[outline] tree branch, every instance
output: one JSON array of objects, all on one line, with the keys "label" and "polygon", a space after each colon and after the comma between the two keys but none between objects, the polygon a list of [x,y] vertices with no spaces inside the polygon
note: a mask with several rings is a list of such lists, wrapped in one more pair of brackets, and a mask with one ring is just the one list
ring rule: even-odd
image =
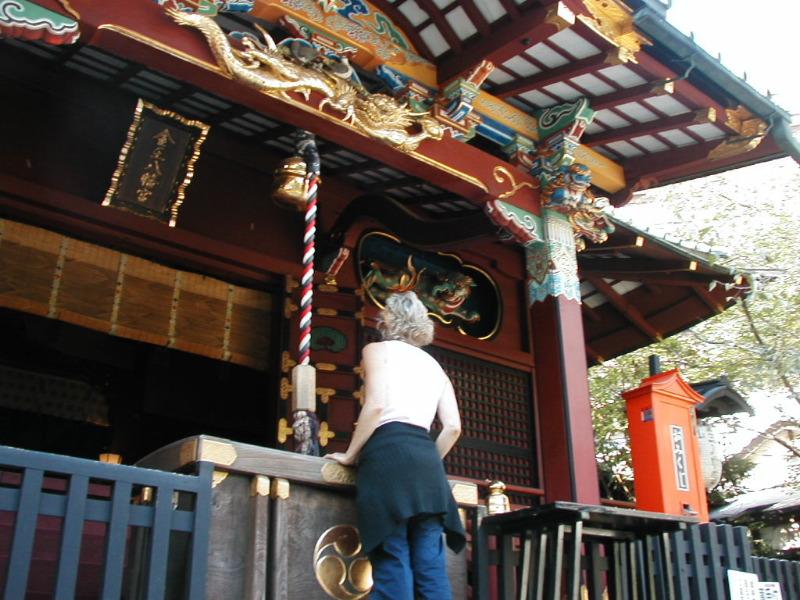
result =
[{"label": "tree branch", "polygon": [[[748,322],[749,327],[758,344],[766,349],[771,350],[770,346],[767,344],[761,336],[757,328],[749,308],[746,300],[742,299],[741,303],[743,310]],[[789,392],[792,398],[800,405],[800,395],[795,389],[782,369],[775,365],[775,369],[784,385]]]}]

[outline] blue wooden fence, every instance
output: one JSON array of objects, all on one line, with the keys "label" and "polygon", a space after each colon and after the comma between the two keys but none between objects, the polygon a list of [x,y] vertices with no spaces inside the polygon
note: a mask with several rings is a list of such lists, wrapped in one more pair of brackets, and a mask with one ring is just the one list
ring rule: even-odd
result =
[{"label": "blue wooden fence", "polygon": [[781,585],[783,600],[800,600],[800,562],[788,560],[753,557],[754,568],[754,572],[758,574],[760,581],[778,581]]},{"label": "blue wooden fence", "polygon": [[[212,464],[199,462],[197,475],[184,475],[55,455],[0,446],[0,516],[5,516],[3,533],[13,530],[9,540],[0,544],[0,552],[6,547],[5,570],[0,555],[0,587],[3,600],[22,600],[34,597],[50,597],[59,600],[86,598],[116,599],[122,597],[161,600],[169,590],[169,597],[204,599],[211,500]],[[36,552],[53,554],[54,548],[36,543],[38,536],[45,537],[47,523],[54,525],[60,538],[56,558],[57,564],[54,582],[42,582],[46,577],[31,566],[43,564]],[[92,542],[102,542],[102,568],[96,590],[86,590],[86,581],[79,581],[79,574],[86,573],[86,566],[81,564],[81,555],[93,551]],[[31,589],[48,585],[50,589],[36,592]],[[92,540],[88,533],[94,529],[97,533]]]}]

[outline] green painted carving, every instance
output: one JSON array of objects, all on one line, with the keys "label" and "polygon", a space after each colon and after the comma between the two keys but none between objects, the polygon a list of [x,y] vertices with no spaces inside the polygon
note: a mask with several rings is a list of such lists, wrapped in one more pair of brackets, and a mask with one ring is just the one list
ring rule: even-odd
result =
[{"label": "green painted carving", "polygon": [[35,3],[28,0],[0,0],[0,37],[18,38],[30,41],[40,40],[55,45],[73,44],[79,38],[80,34],[78,24],[75,20],[42,7]]},{"label": "green painted carving", "polygon": [[324,351],[334,353],[339,353],[346,349],[348,341],[347,336],[339,330],[332,327],[324,326],[316,326],[312,329],[311,340],[311,349],[315,351]]},{"label": "green painted carving", "polygon": [[373,232],[364,236],[360,242],[358,251],[359,269],[363,287],[370,299],[379,306],[383,306],[386,299],[392,293],[414,290],[429,310],[429,315],[446,325],[453,325],[465,334],[484,339],[494,334],[499,326],[500,314],[500,298],[496,285],[486,272],[476,266],[463,263],[457,256],[413,249],[388,234]]}]

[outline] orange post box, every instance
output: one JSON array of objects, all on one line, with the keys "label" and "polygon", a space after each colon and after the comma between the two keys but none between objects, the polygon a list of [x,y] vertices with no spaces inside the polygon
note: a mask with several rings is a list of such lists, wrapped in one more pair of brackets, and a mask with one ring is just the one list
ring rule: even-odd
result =
[{"label": "orange post box", "polygon": [[701,464],[694,406],[704,400],[681,376],[677,369],[648,377],[641,382],[640,387],[621,393],[627,405],[637,509],[684,516],[695,516],[702,522],[708,522],[708,509]]}]

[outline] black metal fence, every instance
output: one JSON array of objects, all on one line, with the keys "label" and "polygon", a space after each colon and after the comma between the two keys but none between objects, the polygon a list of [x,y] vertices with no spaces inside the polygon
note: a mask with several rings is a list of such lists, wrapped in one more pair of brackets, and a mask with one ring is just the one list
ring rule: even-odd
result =
[{"label": "black metal fence", "polygon": [[475,545],[476,567],[472,577],[477,600],[579,599],[726,600],[731,597],[727,574],[731,570],[758,574],[760,581],[779,582],[783,600],[800,600],[800,562],[753,557],[746,528],[713,524],[689,525],[653,513],[560,503],[489,517],[482,521]]},{"label": "black metal fence", "polygon": [[0,446],[0,588],[3,600],[121,598],[159,600],[166,597],[204,599],[213,465],[199,462],[197,475],[176,474],[4,447]]}]

